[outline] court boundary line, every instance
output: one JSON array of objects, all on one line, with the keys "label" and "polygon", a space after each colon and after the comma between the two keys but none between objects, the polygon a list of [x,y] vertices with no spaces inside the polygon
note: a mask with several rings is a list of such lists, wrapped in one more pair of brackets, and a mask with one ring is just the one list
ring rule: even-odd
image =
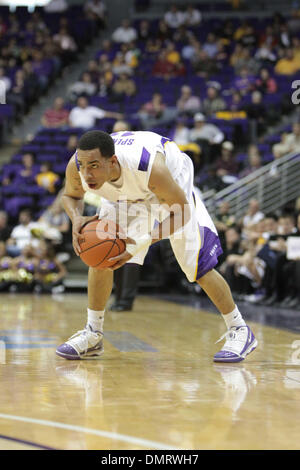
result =
[{"label": "court boundary line", "polygon": [[159,450],[182,450],[182,449],[173,447],[162,443],[141,438],[120,434],[115,432],[105,431],[74,425],[52,421],[7,414],[0,413],[0,419],[3,419],[19,421],[27,423],[63,429],[70,431],[73,431],[81,433],[91,434],[113,440],[116,440],[141,446],[147,449],[150,447]]},{"label": "court boundary line", "polygon": [[31,441],[29,441],[22,439],[17,438],[8,436],[6,435],[0,434],[0,439],[11,441],[27,445],[38,448],[44,450],[59,450],[57,449],[40,444],[35,443]]}]

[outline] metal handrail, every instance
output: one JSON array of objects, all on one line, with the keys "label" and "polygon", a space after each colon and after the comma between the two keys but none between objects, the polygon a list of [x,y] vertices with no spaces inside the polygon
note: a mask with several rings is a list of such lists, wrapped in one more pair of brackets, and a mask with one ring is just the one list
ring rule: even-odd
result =
[{"label": "metal handrail", "polygon": [[228,201],[230,205],[230,214],[234,215],[238,218],[245,214],[250,199],[257,199],[260,205],[260,209],[265,213],[274,211],[280,208],[290,201],[300,196],[300,153],[292,153],[273,161],[217,193],[210,190],[202,194],[202,198],[210,214],[214,216],[221,201]]}]

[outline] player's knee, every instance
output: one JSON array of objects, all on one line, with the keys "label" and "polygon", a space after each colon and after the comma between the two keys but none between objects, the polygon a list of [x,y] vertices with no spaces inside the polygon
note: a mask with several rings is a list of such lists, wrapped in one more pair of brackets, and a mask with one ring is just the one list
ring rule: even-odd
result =
[{"label": "player's knee", "polygon": [[214,269],[212,269],[205,274],[196,281],[203,289],[206,285],[211,283],[216,272]]}]

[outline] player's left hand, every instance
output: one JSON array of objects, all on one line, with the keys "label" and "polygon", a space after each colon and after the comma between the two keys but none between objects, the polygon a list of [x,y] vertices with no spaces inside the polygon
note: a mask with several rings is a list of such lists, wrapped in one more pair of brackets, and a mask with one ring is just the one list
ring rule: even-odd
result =
[{"label": "player's left hand", "polygon": [[132,258],[132,255],[125,250],[123,253],[115,257],[110,258],[108,261],[115,261],[115,264],[109,268],[106,269],[113,271],[121,267],[128,261]]}]

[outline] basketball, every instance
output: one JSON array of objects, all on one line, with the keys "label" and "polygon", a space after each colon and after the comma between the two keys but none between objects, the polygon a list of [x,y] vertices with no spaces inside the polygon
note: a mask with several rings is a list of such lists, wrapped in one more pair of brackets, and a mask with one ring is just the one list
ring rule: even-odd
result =
[{"label": "basketball", "polygon": [[125,251],[126,247],[125,241],[117,237],[117,235],[119,228],[113,221],[107,220],[94,220],[84,225],[80,232],[84,236],[84,240],[80,241],[80,246],[81,250],[80,257],[83,262],[90,267],[97,269],[104,269],[113,266],[116,262],[109,262],[108,259],[119,255]]}]

